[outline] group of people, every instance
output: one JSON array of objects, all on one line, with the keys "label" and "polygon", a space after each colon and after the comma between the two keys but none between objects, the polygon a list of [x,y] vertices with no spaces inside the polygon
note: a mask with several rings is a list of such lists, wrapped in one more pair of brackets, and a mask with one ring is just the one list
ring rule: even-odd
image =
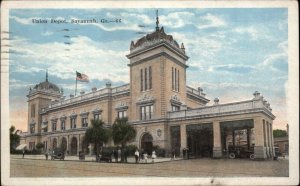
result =
[{"label": "group of people", "polygon": [[[147,153],[148,152],[143,152],[141,149],[141,153],[137,150],[139,149],[136,149],[135,154],[135,162],[137,163],[141,161],[144,161],[142,162],[147,163],[148,157],[149,157]],[[156,153],[153,149],[152,154],[151,156],[150,156],[152,160],[152,163],[154,163],[154,160],[157,158]]]},{"label": "group of people", "polygon": [[[122,152],[120,148],[116,149],[113,149],[112,154],[115,159],[115,162],[120,162],[122,161],[121,156],[122,158]],[[124,149],[123,154],[124,158],[124,162],[127,162],[127,159],[128,153],[126,149]]]}]

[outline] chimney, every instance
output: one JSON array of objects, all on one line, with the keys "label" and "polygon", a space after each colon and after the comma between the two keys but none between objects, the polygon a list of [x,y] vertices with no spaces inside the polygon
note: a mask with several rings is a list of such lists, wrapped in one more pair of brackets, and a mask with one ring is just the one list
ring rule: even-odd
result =
[{"label": "chimney", "polygon": [[92,92],[96,92],[97,88],[95,87],[93,87],[92,90]]},{"label": "chimney", "polygon": [[202,95],[203,93],[203,89],[200,87],[198,87],[199,95]]},{"label": "chimney", "polygon": [[220,99],[216,98],[214,100],[214,105],[218,105],[219,104],[219,100]]},{"label": "chimney", "polygon": [[81,91],[80,93],[82,96],[85,92],[86,91]]},{"label": "chimney", "polygon": [[259,99],[260,97],[260,93],[257,91],[256,91],[252,94],[254,95],[254,99]]},{"label": "chimney", "polygon": [[111,83],[109,82],[106,83],[106,88],[111,88]]},{"label": "chimney", "polygon": [[70,94],[70,98],[74,98],[74,95],[72,94]]}]

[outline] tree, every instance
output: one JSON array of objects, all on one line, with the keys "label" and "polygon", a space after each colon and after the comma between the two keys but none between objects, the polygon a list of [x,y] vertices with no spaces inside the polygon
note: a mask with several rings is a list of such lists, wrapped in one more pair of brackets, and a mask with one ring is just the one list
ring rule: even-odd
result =
[{"label": "tree", "polygon": [[20,141],[20,136],[18,134],[19,130],[16,130],[14,126],[11,126],[9,130],[10,132],[10,149],[11,151],[15,149],[19,143]]},{"label": "tree", "polygon": [[44,144],[40,142],[36,144],[36,148],[39,152],[40,153],[41,153],[41,149],[44,148]]},{"label": "tree", "polygon": [[[112,127],[112,136],[115,144],[121,144],[123,150],[125,148],[126,144],[126,143],[130,141],[136,137],[136,131],[132,126],[128,124],[128,119],[126,118],[117,118],[114,123]],[[123,161],[123,156],[121,156],[121,161]]]},{"label": "tree", "polygon": [[275,129],[274,131],[273,129],[273,136],[276,137],[283,137],[287,136],[287,131],[279,129]]},{"label": "tree", "polygon": [[110,130],[106,128],[104,128],[104,123],[103,121],[98,119],[99,120],[91,120],[91,127],[89,127],[86,131],[85,135],[85,139],[87,143],[93,143],[96,148],[96,159],[98,160],[100,148],[103,144],[103,143],[107,143],[110,137]]}]

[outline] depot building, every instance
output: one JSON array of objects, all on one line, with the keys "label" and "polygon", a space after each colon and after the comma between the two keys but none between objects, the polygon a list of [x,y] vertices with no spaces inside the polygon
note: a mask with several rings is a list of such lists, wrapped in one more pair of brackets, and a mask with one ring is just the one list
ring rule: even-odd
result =
[{"label": "depot building", "polygon": [[[164,150],[167,157],[174,148],[177,155],[181,156],[183,149],[188,148],[192,157],[209,157],[218,158],[225,157],[231,147],[242,146],[249,150],[254,149],[254,156],[258,159],[265,159],[274,157],[272,129],[274,117],[269,103],[256,91],[253,95],[249,94],[249,99],[244,101],[221,104],[218,98],[214,99],[212,106],[206,106],[209,101],[202,88],[192,88],[186,84],[186,73],[188,56],[186,54],[184,44],[178,44],[171,35],[166,34],[163,27],[159,27],[158,22],[154,32],[146,35],[136,41],[131,41],[129,54],[127,55],[130,80],[129,84],[115,87],[108,83],[101,89],[94,88],[88,92],[81,92],[76,96],[71,95],[67,98],[63,95],[63,91],[59,87],[48,80],[48,73],[44,81],[31,88],[28,95],[28,133],[21,138],[21,143],[26,144],[28,150],[33,149],[38,142],[44,143],[46,149],[62,148],[70,155],[78,155],[79,151],[87,152],[90,145],[85,142],[85,132],[89,126],[92,119],[101,119],[107,127],[111,127],[116,118],[128,117],[128,121],[137,131],[136,138],[130,143],[150,153],[155,145]],[[114,146],[113,140],[104,146]]]}]

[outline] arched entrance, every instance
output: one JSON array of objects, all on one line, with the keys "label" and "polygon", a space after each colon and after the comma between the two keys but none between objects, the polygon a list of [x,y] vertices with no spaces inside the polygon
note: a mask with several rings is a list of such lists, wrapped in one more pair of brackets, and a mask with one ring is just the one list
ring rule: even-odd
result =
[{"label": "arched entrance", "polygon": [[142,136],[141,141],[141,147],[144,151],[145,152],[150,155],[151,153],[152,155],[153,141],[153,137],[150,135],[152,134],[146,133]]},{"label": "arched entrance", "polygon": [[56,149],[57,147],[57,139],[55,138],[54,137],[52,145],[52,149]]},{"label": "arched entrance", "polygon": [[67,141],[65,137],[63,137],[61,143],[61,148],[64,153],[66,153],[67,147]]},{"label": "arched entrance", "polygon": [[71,140],[71,153],[70,151],[71,155],[77,155],[77,147],[78,149],[77,144],[77,138],[75,137],[74,136]]}]

